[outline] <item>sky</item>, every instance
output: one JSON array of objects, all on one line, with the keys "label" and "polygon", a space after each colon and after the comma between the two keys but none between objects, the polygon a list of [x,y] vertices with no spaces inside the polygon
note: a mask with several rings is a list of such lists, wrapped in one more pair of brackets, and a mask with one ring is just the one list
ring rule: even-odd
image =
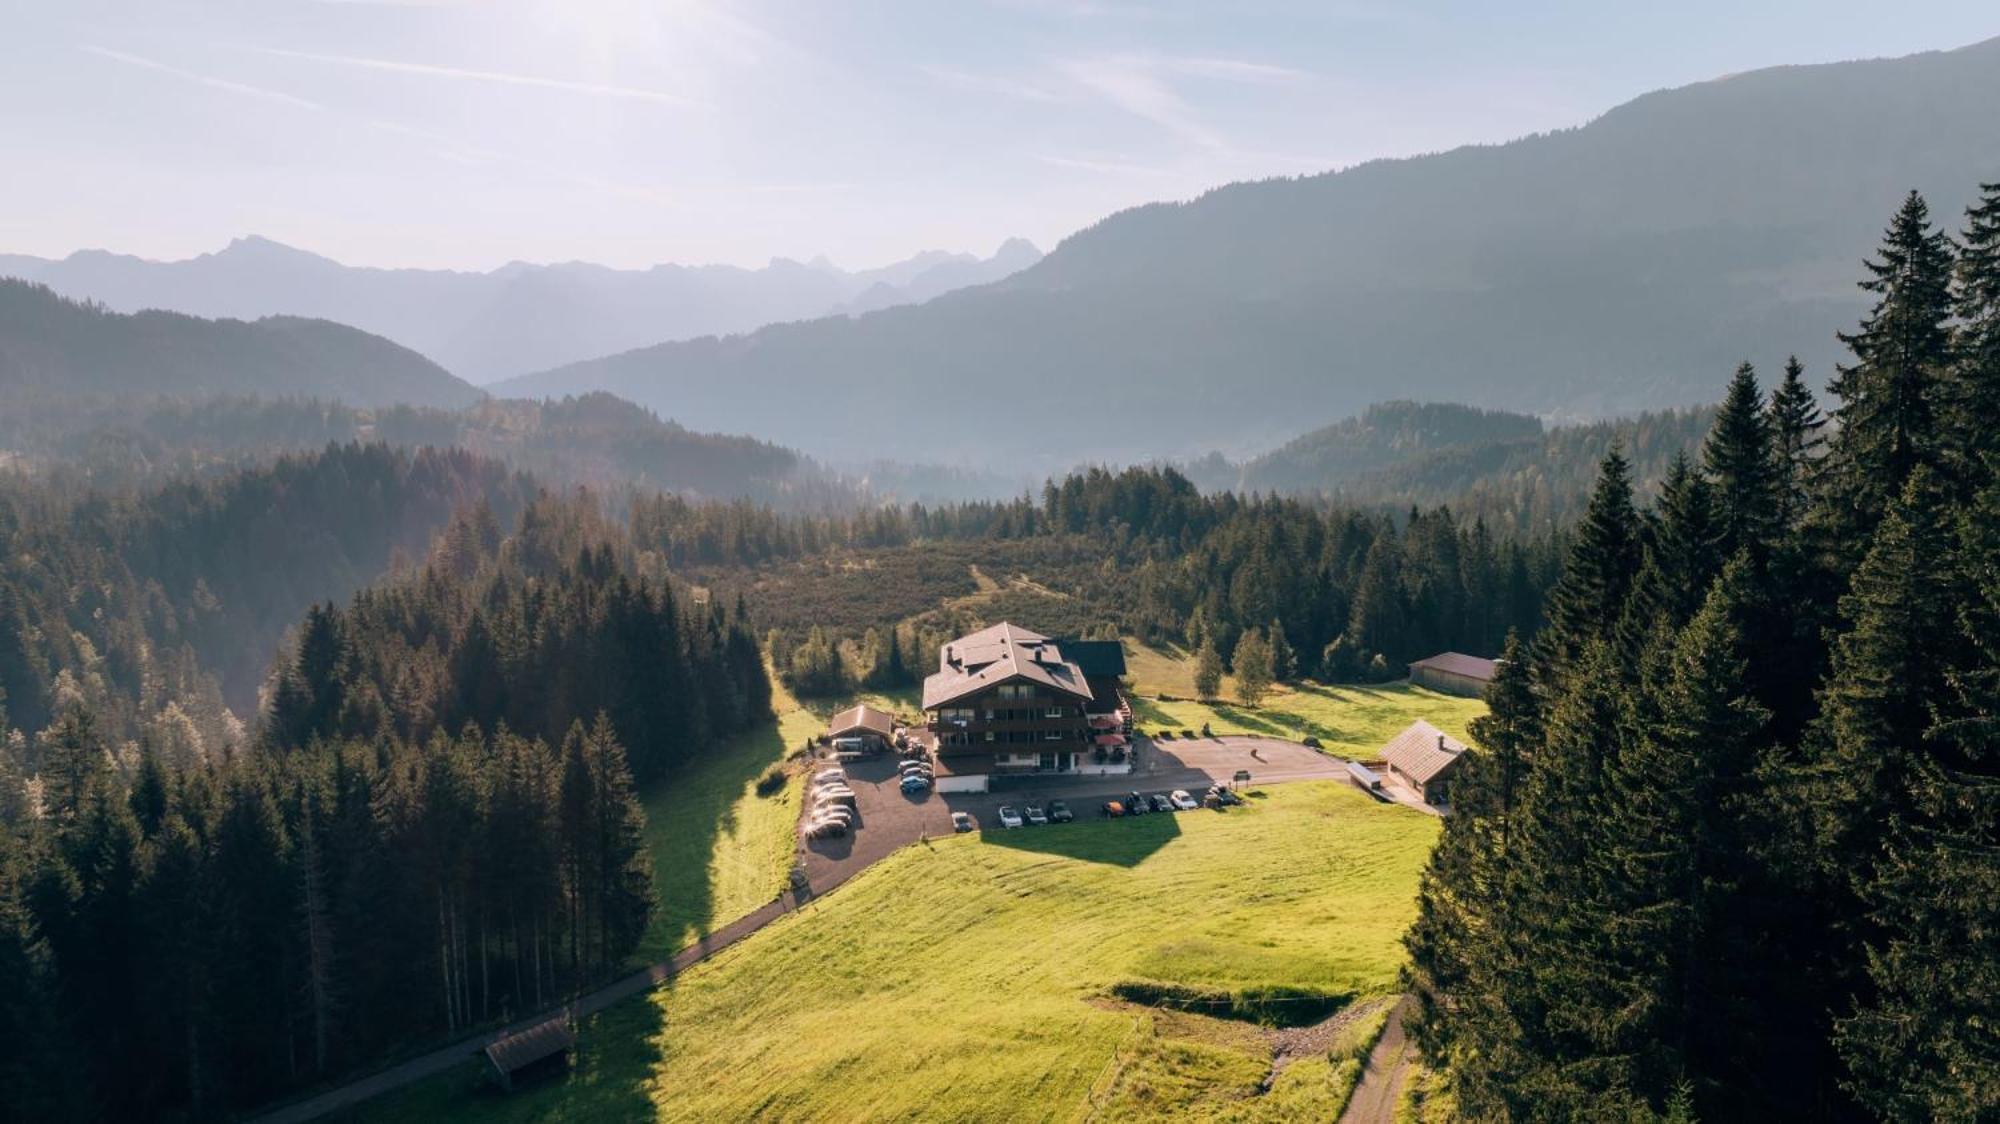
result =
[{"label": "sky", "polygon": [[511,260],[762,264],[775,256],[868,268],[932,248],[990,253],[1007,236],[1025,236],[1044,248],[1114,211],[1243,179],[1297,175],[1581,124],[1640,93],[1758,67],[1907,54],[2000,36],[2000,7],[1986,0],[1681,0],[1320,0],[1303,3],[1151,3],[1114,0],[746,0],[0,0],[0,251],[55,256],[85,247],[180,259],[255,233],[359,265],[489,269]]}]

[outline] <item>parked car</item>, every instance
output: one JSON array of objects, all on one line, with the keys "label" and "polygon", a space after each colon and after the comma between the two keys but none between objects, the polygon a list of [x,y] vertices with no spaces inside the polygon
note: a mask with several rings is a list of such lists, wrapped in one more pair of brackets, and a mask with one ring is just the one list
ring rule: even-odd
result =
[{"label": "parked car", "polygon": [[1045,825],[1049,824],[1049,818],[1043,808],[1037,805],[1028,805],[1024,811],[1024,817],[1030,825]]},{"label": "parked car", "polygon": [[1114,800],[1105,802],[1101,807],[1102,814],[1108,818],[1121,818],[1126,814],[1122,803]]},{"label": "parked car", "polygon": [[969,833],[976,829],[976,824],[972,816],[968,813],[960,811],[952,813],[951,819],[954,831],[958,833]]},{"label": "parked car", "polygon": [[1210,808],[1219,811],[1223,810],[1225,806],[1218,793],[1211,789],[1204,795],[1202,803],[1204,807]]},{"label": "parked car", "polygon": [[1145,797],[1135,791],[1127,794],[1123,802],[1129,814],[1134,815],[1146,814],[1150,809]]},{"label": "parked car", "polygon": [[807,837],[818,839],[845,836],[849,831],[849,826],[838,821],[828,820],[816,820],[807,826]]},{"label": "parked car", "polygon": [[1048,817],[1052,823],[1068,823],[1074,821],[1074,815],[1063,800],[1051,801],[1048,807]]},{"label": "parked car", "polygon": [[830,805],[817,810],[813,814],[813,820],[835,820],[851,826],[854,819],[854,813],[852,809],[843,805]]},{"label": "parked car", "polygon": [[1301,739],[1301,743],[1304,747],[1314,749],[1322,749],[1324,745],[1315,737],[1309,735]]},{"label": "parked car", "polygon": [[1212,790],[1224,805],[1237,805],[1243,803],[1242,797],[1231,790],[1218,784]]},{"label": "parked car", "polygon": [[838,789],[822,789],[818,796],[820,806],[853,806],[856,802],[856,794],[850,789],[840,788]]},{"label": "parked car", "polygon": [[1002,805],[997,810],[997,818],[1003,828],[1019,828],[1025,826],[1025,821],[1020,811],[1012,806]]},{"label": "parked car", "polygon": [[907,795],[914,795],[927,793],[931,787],[931,781],[926,777],[919,775],[909,775],[903,777],[900,783],[901,791]]},{"label": "parked car", "polygon": [[1152,794],[1147,798],[1152,812],[1168,813],[1174,810],[1173,806],[1163,794]]},{"label": "parked car", "polygon": [[934,773],[933,767],[926,763],[914,761],[904,762],[898,770],[903,775],[919,774],[928,776]]},{"label": "parked car", "polygon": [[1182,810],[1196,810],[1200,805],[1186,790],[1174,790],[1169,798],[1174,808]]},{"label": "parked car", "polygon": [[861,737],[839,737],[832,740],[832,747],[838,752],[867,752],[870,748],[870,741]]}]

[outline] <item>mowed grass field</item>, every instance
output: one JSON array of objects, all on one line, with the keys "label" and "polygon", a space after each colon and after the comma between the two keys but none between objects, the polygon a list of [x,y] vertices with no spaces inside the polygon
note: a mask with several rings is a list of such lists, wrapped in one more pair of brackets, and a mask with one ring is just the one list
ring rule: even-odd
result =
[{"label": "mowed grass field", "polygon": [[[803,705],[773,679],[775,722],[735,738],[695,764],[643,793],[658,905],[648,932],[630,958],[634,967],[660,962],[709,933],[769,902],[785,888],[794,856],[803,775],[796,767],[783,790],[763,797],[756,793],[757,780],[772,766],[785,766],[792,752],[824,731],[828,716],[847,702]],[[906,697],[865,695],[858,700],[889,710],[914,711],[914,691]]]},{"label": "mowed grass field", "polygon": [[1252,734],[1299,740],[1309,735],[1318,739],[1327,753],[1351,759],[1372,758],[1382,745],[1416,719],[1422,718],[1462,741],[1468,738],[1467,723],[1486,709],[1482,700],[1442,694],[1401,681],[1375,685],[1325,685],[1307,681],[1291,686],[1276,686],[1256,709],[1231,702],[1235,687],[1233,678],[1225,677],[1221,700],[1206,702],[1194,700],[1192,656],[1177,649],[1156,649],[1127,638],[1125,645],[1135,713],[1139,727],[1150,733],[1160,729],[1199,731],[1205,723],[1217,734]]},{"label": "mowed grass field", "polygon": [[376,1120],[1032,1120],[1153,1117],[1212,1119],[1329,1118],[1344,1100],[1370,1027],[1358,1024],[1296,1059],[1262,1092],[1272,1059],[1272,1034],[1250,1024],[1116,1002],[1108,994],[1116,984],[1138,981],[1232,991],[1285,985],[1362,998],[1392,993],[1419,870],[1439,828],[1434,818],[1372,800],[1340,783],[1273,786],[1242,808],[954,837],[907,849],[658,990],[587,1020],[569,1077],[507,1097],[480,1089],[476,1064],[367,1109]]}]

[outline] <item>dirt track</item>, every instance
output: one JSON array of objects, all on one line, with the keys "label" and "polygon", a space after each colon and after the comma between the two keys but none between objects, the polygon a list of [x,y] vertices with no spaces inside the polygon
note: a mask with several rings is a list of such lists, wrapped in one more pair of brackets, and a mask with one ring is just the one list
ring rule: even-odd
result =
[{"label": "dirt track", "polygon": [[1410,1061],[1410,1049],[1404,1029],[1404,1019],[1413,1007],[1414,1001],[1405,995],[1392,1010],[1382,1032],[1366,1062],[1358,1084],[1340,1120],[1340,1124],[1392,1124],[1397,1104],[1407,1077]]}]

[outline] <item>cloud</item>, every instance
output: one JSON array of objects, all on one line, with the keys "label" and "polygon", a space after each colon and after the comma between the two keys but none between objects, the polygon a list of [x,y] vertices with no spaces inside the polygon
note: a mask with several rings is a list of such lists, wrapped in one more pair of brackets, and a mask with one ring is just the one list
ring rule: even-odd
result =
[{"label": "cloud", "polygon": [[1264,86],[1291,85],[1309,81],[1312,75],[1292,68],[1242,59],[1147,54],[1120,54],[1059,61],[1056,68],[1070,81],[1095,94],[1117,108],[1151,122],[1201,148],[1220,152],[1230,145],[1204,122],[1198,110],[1180,93],[1179,80],[1192,79]]},{"label": "cloud", "polygon": [[210,88],[245,96],[281,103],[312,111],[323,111],[327,108],[320,103],[291,94],[188,70],[127,52],[91,44],[81,44],[79,49],[103,58],[169,75]]},{"label": "cloud", "polygon": [[664,91],[619,85],[583,82],[529,75],[394,60],[319,53],[267,47],[249,48],[273,56],[372,70],[495,84],[554,90],[590,96],[627,99],[682,106],[699,106],[704,103],[683,95]]},{"label": "cloud", "polygon": [[1039,85],[1011,78],[973,73],[953,67],[924,63],[917,68],[933,80],[945,86],[966,92],[992,95],[1036,102],[1055,102],[1061,100],[1059,95]]}]

